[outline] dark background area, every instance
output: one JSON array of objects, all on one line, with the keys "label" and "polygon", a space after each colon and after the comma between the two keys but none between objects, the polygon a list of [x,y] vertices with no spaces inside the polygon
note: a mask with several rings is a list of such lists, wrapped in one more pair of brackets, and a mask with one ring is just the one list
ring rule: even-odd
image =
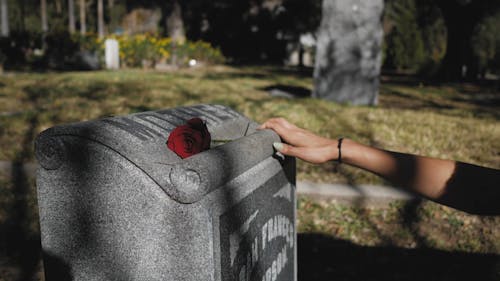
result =
[{"label": "dark background area", "polygon": [[[314,48],[300,43],[301,35],[310,34],[313,38],[321,19],[321,0],[275,0],[232,1],[228,0],[144,1],[130,0],[103,0],[103,16],[105,34],[128,32],[123,20],[138,10],[154,11],[161,14],[153,33],[169,37],[174,30],[181,31],[189,41],[203,40],[221,49],[228,62],[235,64],[283,64],[294,50],[299,52],[299,67],[303,62],[303,52],[309,52],[314,58]],[[496,78],[500,68],[500,33],[498,29],[500,22],[499,1],[493,0],[386,0],[384,14],[382,19],[384,29],[383,68],[394,72],[419,74],[425,78],[443,81],[490,79]],[[49,67],[48,59],[36,61],[28,59],[35,49],[47,49],[46,56],[55,59],[68,59],[78,46],[70,43],[67,11],[68,1],[58,0],[46,2],[48,31],[41,31],[41,4],[45,0],[4,0],[8,3],[10,35],[0,40],[1,59],[7,69],[24,69]],[[86,30],[90,33],[97,33],[97,1],[85,0]],[[75,26],[77,34],[82,24],[79,19],[79,0],[75,4]],[[172,18],[178,23],[172,28]]]}]

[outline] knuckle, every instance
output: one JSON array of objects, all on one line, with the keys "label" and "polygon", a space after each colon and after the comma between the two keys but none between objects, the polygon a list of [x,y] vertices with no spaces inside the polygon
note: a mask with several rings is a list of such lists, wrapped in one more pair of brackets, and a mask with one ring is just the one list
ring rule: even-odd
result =
[{"label": "knuckle", "polygon": [[277,117],[277,122],[279,122],[281,124],[285,124],[287,122],[286,119],[285,119],[281,117],[279,117],[278,119]]}]

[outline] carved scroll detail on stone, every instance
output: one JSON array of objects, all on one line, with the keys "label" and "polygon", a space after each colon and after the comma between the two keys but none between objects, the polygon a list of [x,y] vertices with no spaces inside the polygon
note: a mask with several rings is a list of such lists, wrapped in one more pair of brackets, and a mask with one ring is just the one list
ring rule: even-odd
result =
[{"label": "carved scroll detail on stone", "polygon": [[178,167],[175,167],[170,170],[169,178],[171,183],[177,190],[187,194],[193,194],[197,192],[201,189],[201,178],[200,174],[196,171],[191,169],[186,169]]},{"label": "carved scroll detail on stone", "polygon": [[66,148],[63,141],[59,138],[51,137],[42,137],[38,138],[35,144],[36,148],[35,149],[36,157],[42,167],[48,170],[55,170],[59,168],[66,159]]}]

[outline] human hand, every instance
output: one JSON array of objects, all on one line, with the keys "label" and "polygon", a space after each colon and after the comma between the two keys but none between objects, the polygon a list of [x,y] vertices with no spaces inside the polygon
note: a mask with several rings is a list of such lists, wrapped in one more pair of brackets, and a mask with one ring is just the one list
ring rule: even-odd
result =
[{"label": "human hand", "polygon": [[288,144],[280,143],[274,143],[273,146],[277,150],[285,155],[294,156],[308,162],[317,164],[326,162],[337,158],[337,141],[319,136],[307,130],[300,128],[284,119],[285,118],[272,118],[263,123],[258,129],[272,129]]}]

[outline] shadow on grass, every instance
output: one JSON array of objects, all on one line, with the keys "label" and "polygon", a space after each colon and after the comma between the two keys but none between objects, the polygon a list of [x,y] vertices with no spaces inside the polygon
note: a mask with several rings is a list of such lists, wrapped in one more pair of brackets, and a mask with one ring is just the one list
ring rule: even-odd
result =
[{"label": "shadow on grass", "polygon": [[269,75],[263,72],[262,73],[256,72],[226,72],[222,73],[210,73],[206,74],[201,78],[209,80],[215,80],[217,81],[222,80],[239,79],[244,78],[261,79],[265,79],[269,78]]},{"label": "shadow on grass", "polygon": [[305,78],[308,77],[313,77],[313,73],[314,69],[313,67],[308,67],[304,66],[302,67],[299,66],[295,67],[275,67],[270,69],[270,72],[281,75],[290,75],[292,76]]},{"label": "shadow on grass", "polygon": [[98,81],[94,81],[88,84],[83,84],[79,86],[70,83],[64,84],[71,79],[62,79],[62,81],[57,81],[55,82],[51,81],[28,86],[22,89],[29,96],[35,95],[40,98],[39,102],[51,102],[57,99],[64,98],[79,97],[91,101],[101,101],[119,96],[131,96],[144,90],[140,84],[132,82],[120,82]]},{"label": "shadow on grass", "polygon": [[266,86],[268,87],[259,88],[259,90],[262,90],[267,92],[272,96],[276,97],[293,98],[304,98],[311,97],[311,91],[308,89],[304,87],[296,86],[292,86],[280,84],[275,84],[277,85]]},{"label": "shadow on grass", "polygon": [[[29,161],[33,145],[33,141],[39,121],[38,114],[33,114],[28,121],[29,126],[21,140],[21,149],[16,155],[13,161],[11,173],[13,199],[10,205],[6,209],[6,218],[0,226],[0,254],[2,259],[6,259],[13,267],[18,268],[20,273],[14,280],[22,281],[27,280],[33,280],[34,276],[38,270],[38,265],[40,257],[40,238],[38,233],[30,229],[30,225],[38,222],[38,217],[34,217],[36,212],[32,208],[30,197],[34,191],[33,187],[28,180],[28,176],[23,166],[26,161]],[[39,109],[38,101],[41,93],[37,92],[27,92],[27,97],[25,102],[33,104],[35,109]]]},{"label": "shadow on grass", "polygon": [[416,94],[410,94],[388,88],[381,85],[382,94],[380,96],[380,107],[385,108],[411,110],[419,111],[420,110],[430,110],[454,116],[458,115],[462,117],[463,113],[472,113],[475,117],[484,118],[492,117],[496,119],[500,119],[500,95],[488,94],[483,94],[479,93],[475,95],[471,95],[461,92],[445,98],[440,98],[434,95],[430,96],[424,93]]},{"label": "shadow on grass", "polygon": [[298,281],[349,280],[353,281],[360,280],[465,280],[499,280],[500,274],[498,270],[499,256],[491,254],[475,254],[460,252],[449,252],[428,248],[410,249],[391,247],[372,247],[362,246],[321,234],[309,233],[300,233],[298,237]]}]

